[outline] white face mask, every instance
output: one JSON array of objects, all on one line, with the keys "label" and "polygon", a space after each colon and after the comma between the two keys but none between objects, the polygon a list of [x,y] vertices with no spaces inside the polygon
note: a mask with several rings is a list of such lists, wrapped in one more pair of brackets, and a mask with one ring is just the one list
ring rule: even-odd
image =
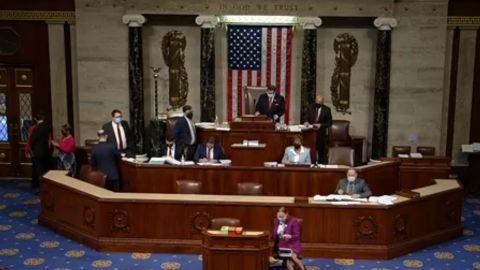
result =
[{"label": "white face mask", "polygon": [[354,182],[356,178],[355,176],[347,176],[348,181],[350,182]]}]

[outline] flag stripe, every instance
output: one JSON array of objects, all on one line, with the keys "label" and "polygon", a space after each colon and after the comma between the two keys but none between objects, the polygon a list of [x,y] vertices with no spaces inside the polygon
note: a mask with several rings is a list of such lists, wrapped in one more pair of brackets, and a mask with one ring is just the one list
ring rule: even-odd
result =
[{"label": "flag stripe", "polygon": [[293,28],[288,28],[287,36],[286,57],[286,61],[287,61],[285,78],[286,82],[286,87],[285,85],[286,93],[285,97],[286,103],[286,107],[287,109],[285,115],[285,119],[286,123],[289,123],[290,117],[290,109],[291,81],[291,76],[292,48],[293,32]]},{"label": "flag stripe", "polygon": [[267,62],[268,60],[266,56],[268,56],[267,43],[267,39],[268,32],[267,28],[263,28],[262,31],[262,46],[261,51],[262,49],[261,70],[261,80],[259,84],[259,86],[265,86],[267,83]]},{"label": "flag stripe", "polygon": [[228,120],[230,123],[233,119],[233,113],[232,111],[233,107],[234,107],[232,103],[233,99],[232,94],[233,96],[232,81],[232,70],[228,68],[227,85],[228,91],[227,95],[228,101],[228,106],[227,110],[228,116]]},{"label": "flag stripe", "polygon": [[283,96],[285,96],[283,90],[285,90],[281,88],[281,79],[282,59],[282,54],[281,56],[282,50],[282,36],[283,28],[279,28],[276,37],[277,40],[276,45],[276,72],[276,76],[274,85],[277,87],[278,93],[279,93]]},{"label": "flag stripe", "polygon": [[266,83],[269,84],[271,79],[271,69],[272,65],[271,61],[272,55],[271,47],[272,41],[272,30],[271,28],[267,28],[267,34],[266,53],[267,57],[266,58],[267,67],[266,72]]},{"label": "flag stripe", "polygon": [[237,82],[237,113],[235,117],[237,116],[241,116],[242,114],[242,97],[241,92],[242,94],[243,75],[243,71],[238,71],[237,73],[238,77]]}]

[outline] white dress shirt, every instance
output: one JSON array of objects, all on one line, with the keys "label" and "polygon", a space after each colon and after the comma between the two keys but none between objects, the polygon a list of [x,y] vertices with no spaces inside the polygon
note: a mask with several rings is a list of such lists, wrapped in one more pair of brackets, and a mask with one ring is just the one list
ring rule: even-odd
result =
[{"label": "white dress shirt", "polygon": [[[125,132],[123,127],[120,122],[118,124],[113,121],[112,122],[112,127],[116,138],[117,144],[117,148],[120,150],[122,150],[126,149],[127,145],[126,144],[126,139]],[[119,126],[120,130],[120,134],[118,134],[117,126]],[[120,140],[121,140],[123,148],[121,149],[120,146]]]}]

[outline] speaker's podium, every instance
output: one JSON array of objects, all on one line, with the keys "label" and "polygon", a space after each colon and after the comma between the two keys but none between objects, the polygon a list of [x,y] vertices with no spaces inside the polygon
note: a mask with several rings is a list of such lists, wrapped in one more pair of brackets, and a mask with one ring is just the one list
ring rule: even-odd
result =
[{"label": "speaker's podium", "polygon": [[244,231],[241,235],[228,235],[221,232],[212,230],[205,230],[203,234],[202,252],[203,258],[203,270],[243,270],[247,269],[264,270],[268,269],[270,252],[269,241],[269,235],[265,232]]},{"label": "speaker's podium", "polygon": [[255,116],[253,115],[244,115],[234,120],[231,124],[230,122],[230,128],[233,130],[271,130],[271,131],[275,130],[275,124],[272,119],[271,119],[264,115]]}]

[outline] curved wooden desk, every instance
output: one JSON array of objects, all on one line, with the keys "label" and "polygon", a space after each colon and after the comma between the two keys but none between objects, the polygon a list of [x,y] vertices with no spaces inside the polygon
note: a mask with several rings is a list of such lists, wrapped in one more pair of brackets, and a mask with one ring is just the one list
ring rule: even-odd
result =
[{"label": "curved wooden desk", "polygon": [[[237,184],[241,182],[255,182],[263,184],[264,195],[279,196],[313,196],[317,194],[329,194],[334,192],[339,179],[345,178],[348,167],[344,167],[332,169],[322,168],[296,167],[274,168],[238,166],[202,166],[198,165],[188,166],[155,165],[122,161],[122,171],[123,191],[129,192],[162,193],[176,193],[176,180],[193,180],[202,182],[203,194],[237,194]],[[374,194],[384,195],[393,193],[400,188],[398,178],[399,161],[386,161],[378,164],[361,166],[356,168],[360,177],[365,178]]]},{"label": "curved wooden desk", "polygon": [[416,200],[397,196],[397,201],[392,205],[365,204],[355,205],[334,205],[328,202],[316,203],[310,200],[304,203],[295,203],[295,197],[263,196],[198,195],[135,193],[115,193],[67,176],[65,171],[49,171],[43,178],[41,184],[41,213],[39,219],[40,223],[98,250],[168,252],[190,252],[201,253],[201,231],[208,227],[211,218],[227,216],[240,219],[244,228],[248,230],[267,231],[271,229],[274,216],[279,206],[286,206],[292,215],[303,219],[303,240],[306,256],[325,256],[386,259],[405,254],[420,248],[462,235],[462,226],[461,219],[463,190],[456,180],[436,180],[434,185],[416,189],[422,196]]}]

